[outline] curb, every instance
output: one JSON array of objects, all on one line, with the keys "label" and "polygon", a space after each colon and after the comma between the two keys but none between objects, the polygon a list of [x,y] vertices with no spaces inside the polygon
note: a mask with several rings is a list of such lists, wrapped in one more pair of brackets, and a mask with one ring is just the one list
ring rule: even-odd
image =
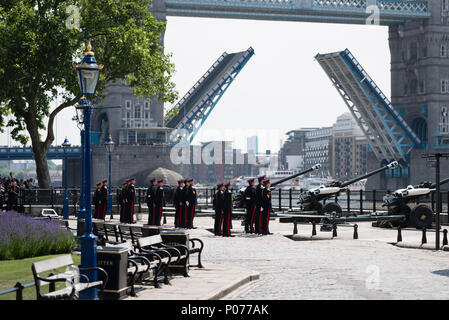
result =
[{"label": "curb", "polygon": [[206,296],[204,296],[199,300],[219,300],[238,288],[252,281],[254,281],[260,279],[260,274],[258,273],[254,273],[249,275],[248,275],[236,280],[232,283],[225,286]]},{"label": "curb", "polygon": [[[408,243],[399,242],[395,243],[391,243],[395,246],[400,247],[398,248],[417,249],[432,250],[436,251],[435,246],[435,244],[430,243],[424,244],[420,244],[418,245],[414,243]],[[449,251],[449,247],[447,246],[443,246],[439,249],[442,251]]]}]

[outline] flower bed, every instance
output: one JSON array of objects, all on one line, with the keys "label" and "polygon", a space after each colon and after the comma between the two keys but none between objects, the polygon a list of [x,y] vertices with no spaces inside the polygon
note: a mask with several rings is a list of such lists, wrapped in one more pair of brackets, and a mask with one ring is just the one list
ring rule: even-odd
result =
[{"label": "flower bed", "polygon": [[68,231],[63,229],[60,224],[49,220],[36,220],[22,214],[10,211],[0,215],[0,260],[22,259],[32,257],[53,254],[67,253],[71,252],[76,245],[76,241],[73,235]]}]

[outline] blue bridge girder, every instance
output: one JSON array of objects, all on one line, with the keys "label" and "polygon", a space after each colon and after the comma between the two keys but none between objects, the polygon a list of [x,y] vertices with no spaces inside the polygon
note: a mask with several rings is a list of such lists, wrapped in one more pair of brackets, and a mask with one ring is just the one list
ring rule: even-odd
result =
[{"label": "blue bridge girder", "polygon": [[191,143],[195,136],[223,95],[240,72],[254,54],[254,49],[250,47],[248,50],[229,54],[224,52],[178,103],[173,107],[179,110],[178,114],[165,124],[167,127],[176,129],[171,136],[171,142],[178,142],[182,136],[185,142]]},{"label": "blue bridge girder", "polygon": [[378,15],[380,25],[389,25],[402,24],[409,20],[418,20],[427,19],[431,17],[427,1],[376,0],[165,0],[167,16],[209,17],[220,18],[291,21],[335,23],[356,24],[367,24],[367,19]]},{"label": "blue bridge girder", "polygon": [[368,140],[370,146],[378,160],[401,160],[408,162],[407,157],[413,147],[420,146],[422,142],[401,116],[394,108],[390,102],[347,48],[346,50],[339,52],[324,54],[318,54],[315,58],[319,63],[330,79]]},{"label": "blue bridge girder", "polygon": [[[31,147],[0,147],[0,160],[34,160],[34,155],[33,151]],[[74,146],[66,148],[66,154],[64,153],[64,149],[61,145],[61,147],[50,147],[47,152],[47,159],[81,159],[81,147]]]}]

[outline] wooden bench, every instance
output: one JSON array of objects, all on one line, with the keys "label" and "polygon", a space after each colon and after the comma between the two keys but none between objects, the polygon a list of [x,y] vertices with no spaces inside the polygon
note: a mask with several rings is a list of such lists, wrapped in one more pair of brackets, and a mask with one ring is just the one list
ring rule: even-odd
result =
[{"label": "wooden bench", "polygon": [[[160,235],[151,236],[142,238],[138,238],[136,247],[139,253],[144,253],[154,251],[164,253],[164,259],[167,258],[167,267],[182,267],[182,274],[186,277],[188,277],[188,272],[189,249],[184,245],[177,245],[169,246],[163,243],[163,241]],[[174,255],[177,259],[172,259]]]},{"label": "wooden bench", "polygon": [[137,226],[128,225],[120,224],[118,227],[119,234],[121,242],[127,239],[131,239],[131,241],[133,245],[137,245],[137,238],[141,237],[143,236],[141,227]]},{"label": "wooden bench", "polygon": [[[73,268],[74,264],[71,254],[61,256],[33,263],[31,267],[35,283],[36,291],[38,300],[75,300],[79,298],[79,293],[87,289],[96,288],[100,287],[101,290],[103,290],[108,280],[108,276],[105,270],[99,267],[85,268],[79,268],[80,272],[98,271],[103,275],[103,280],[91,282],[89,278],[84,274],[76,274]],[[58,282],[70,283],[70,286],[59,290],[55,290],[55,284]],[[41,293],[41,286],[45,284],[49,284],[49,293]],[[52,272],[47,277],[43,277],[38,274],[50,271]],[[87,281],[85,282],[78,282],[77,276]],[[65,267],[67,269],[59,273],[56,269],[64,268]],[[66,270],[71,268],[73,270]]]}]

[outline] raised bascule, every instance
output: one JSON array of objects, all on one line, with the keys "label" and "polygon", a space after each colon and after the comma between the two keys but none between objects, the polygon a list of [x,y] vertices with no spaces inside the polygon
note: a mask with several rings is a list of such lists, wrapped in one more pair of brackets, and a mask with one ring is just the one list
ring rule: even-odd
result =
[{"label": "raised bascule", "polygon": [[189,143],[191,143],[196,134],[228,88],[249,60],[254,54],[254,49],[250,47],[247,51],[229,54],[224,52],[179,102],[174,107],[178,113],[167,122],[167,127],[176,129],[172,134],[172,141],[178,141],[180,137]]}]

